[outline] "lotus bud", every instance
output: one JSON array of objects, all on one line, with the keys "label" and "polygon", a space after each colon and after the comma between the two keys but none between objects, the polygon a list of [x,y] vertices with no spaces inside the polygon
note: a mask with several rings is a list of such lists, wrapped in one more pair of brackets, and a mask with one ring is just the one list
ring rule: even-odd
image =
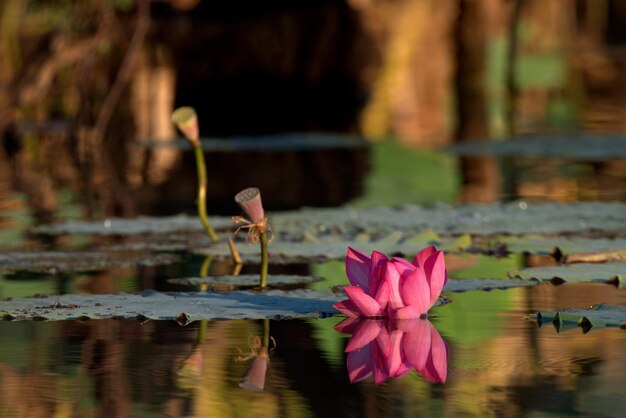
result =
[{"label": "lotus bud", "polygon": [[262,204],[260,190],[254,186],[241,191],[235,196],[235,200],[253,223],[257,224],[261,223],[265,218],[264,210]]},{"label": "lotus bud", "polygon": [[186,106],[177,109],[171,114],[172,121],[191,143],[195,147],[200,147],[199,132],[198,120],[195,108]]}]

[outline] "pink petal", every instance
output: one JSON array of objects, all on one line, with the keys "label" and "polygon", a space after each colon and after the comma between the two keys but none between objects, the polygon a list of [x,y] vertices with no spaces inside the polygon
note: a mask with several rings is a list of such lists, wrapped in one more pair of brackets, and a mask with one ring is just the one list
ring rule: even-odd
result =
[{"label": "pink petal", "polygon": [[358,318],[360,313],[356,308],[353,303],[349,300],[345,300],[334,304],[333,307],[342,313],[346,315],[351,318]]},{"label": "pink petal", "polygon": [[385,310],[389,302],[390,296],[390,287],[388,282],[384,279],[379,285],[376,294],[374,298],[378,303],[383,311]]},{"label": "pink petal", "polygon": [[349,353],[347,357],[347,366],[349,378],[352,384],[366,378],[372,374],[372,353],[371,355],[370,344],[359,350]]},{"label": "pink petal", "polygon": [[435,247],[432,245],[422,250],[415,256],[413,260],[413,264],[418,267],[423,267],[426,260],[428,258],[437,251]]},{"label": "pink petal", "polygon": [[399,331],[395,331],[391,333],[390,340],[390,352],[386,357],[387,361],[388,373],[391,376],[395,376],[403,365],[401,354],[401,343],[403,332]]},{"label": "pink petal", "polygon": [[365,293],[363,289],[357,286],[346,286],[344,289],[350,300],[350,301],[360,317],[380,317],[384,316],[384,311],[376,300]]},{"label": "pink petal", "polygon": [[424,263],[424,268],[429,286],[430,290],[430,306],[432,306],[437,300],[447,280],[447,273],[445,265],[444,255],[441,250],[430,256]]},{"label": "pink petal", "polygon": [[360,349],[377,338],[384,326],[383,320],[361,319],[363,320],[358,320],[354,333],[350,339],[345,350],[347,352],[351,352]]},{"label": "pink petal", "polygon": [[419,313],[426,313],[432,305],[430,302],[430,297],[431,293],[424,270],[420,268],[417,268],[401,282],[400,292],[405,305],[415,305],[414,309],[418,309]]},{"label": "pink petal", "polygon": [[346,259],[346,274],[351,284],[355,286],[359,286],[364,289],[370,295],[369,278],[370,266],[371,264],[369,256],[362,252],[352,248],[348,247]]},{"label": "pink petal", "polygon": [[402,298],[400,294],[400,274],[396,266],[397,260],[396,262],[394,257],[391,262],[387,263],[387,266],[385,272],[385,281],[388,283],[390,295],[389,296],[389,304],[392,309],[395,310],[402,308],[404,305]]},{"label": "pink petal", "polygon": [[416,319],[418,320],[407,321],[405,322],[410,323],[411,331],[405,333],[402,340],[402,355],[405,362],[421,373],[424,369],[430,353],[431,347],[431,337],[430,322],[427,320]]},{"label": "pink petal", "polygon": [[377,292],[379,287],[384,281],[384,277],[386,266],[388,262],[387,257],[383,254],[377,251],[373,251],[370,259],[371,261],[368,280],[369,282],[370,295],[374,296]]},{"label": "pink petal", "polygon": [[433,325],[429,321],[430,326],[431,340],[431,345],[428,358],[423,369],[419,371],[425,379],[434,383],[445,383],[447,377],[448,357],[448,348],[446,343]]},{"label": "pink petal", "polygon": [[[334,329],[340,332],[348,334],[353,334],[355,330],[359,325],[362,319],[355,317],[344,318],[344,320],[338,324],[334,326]],[[343,302],[349,302],[348,300]]]},{"label": "pink petal", "polygon": [[369,346],[371,351],[372,365],[372,371],[375,383],[379,384],[383,382],[389,378],[389,376],[386,359],[387,355],[380,347],[377,343],[371,343]]},{"label": "pink petal", "polygon": [[404,320],[419,319],[422,315],[421,309],[416,306],[418,305],[410,305],[394,311],[390,311],[390,317],[400,320]]}]

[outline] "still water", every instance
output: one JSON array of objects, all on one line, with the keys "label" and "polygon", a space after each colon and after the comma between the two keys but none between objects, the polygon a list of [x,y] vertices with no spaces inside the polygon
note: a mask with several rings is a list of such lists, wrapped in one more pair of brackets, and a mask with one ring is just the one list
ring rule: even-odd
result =
[{"label": "still water", "polygon": [[[244,320],[197,322],[184,327],[175,322],[102,321],[70,322],[0,322],[0,417],[242,417],[247,416],[286,417],[505,416],[620,416],[625,405],[626,333],[619,329],[601,329],[583,333],[580,328],[559,332],[551,325],[541,327],[524,317],[532,310],[564,306],[583,307],[600,301],[618,305],[626,304],[626,292],[609,285],[549,285],[488,292],[477,291],[449,294],[452,303],[432,310],[431,322],[448,348],[442,379],[423,376],[414,370],[376,385],[371,377],[351,385],[346,365],[349,336],[334,329],[343,318],[279,321]],[[262,338],[268,324],[270,339],[268,358],[259,350],[254,337]],[[255,363],[263,363],[260,373]]]}]

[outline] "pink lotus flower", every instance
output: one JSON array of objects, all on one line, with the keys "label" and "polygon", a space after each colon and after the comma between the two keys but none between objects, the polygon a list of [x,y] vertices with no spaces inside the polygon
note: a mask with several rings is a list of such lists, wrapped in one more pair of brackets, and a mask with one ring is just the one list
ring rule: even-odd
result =
[{"label": "pink lotus flower", "polygon": [[433,246],[429,246],[417,254],[411,263],[402,258],[393,258],[387,267],[385,278],[388,282],[390,287],[389,316],[402,319],[418,318],[423,315],[427,314],[428,310],[434,305],[448,279],[443,252],[438,250]]},{"label": "pink lotus flower", "polygon": [[346,286],[344,289],[349,299],[335,304],[336,309],[350,317],[385,317],[390,291],[388,282],[385,278],[385,273],[389,261],[385,255],[374,250],[371,257],[355,249],[348,248],[346,259],[346,273],[352,286]]},{"label": "pink lotus flower", "polygon": [[346,273],[352,286],[344,287],[348,299],[333,305],[336,309],[350,317],[374,318],[379,317],[392,317],[401,319],[418,318],[426,314],[437,300],[447,280],[447,272],[443,252],[437,251],[434,246],[430,246],[416,255],[412,263],[400,258],[394,258],[390,260],[382,253],[374,251],[370,257],[359,251],[349,247],[346,259]]},{"label": "pink lotus flower", "polygon": [[355,383],[372,375],[376,384],[382,383],[389,378],[397,378],[415,370],[428,381],[434,383],[445,383],[447,377],[448,355],[448,348],[446,343],[432,324],[428,320],[418,319],[389,321],[368,319],[348,318],[334,328],[339,331],[352,334],[345,351],[347,352],[347,365],[350,382]]}]

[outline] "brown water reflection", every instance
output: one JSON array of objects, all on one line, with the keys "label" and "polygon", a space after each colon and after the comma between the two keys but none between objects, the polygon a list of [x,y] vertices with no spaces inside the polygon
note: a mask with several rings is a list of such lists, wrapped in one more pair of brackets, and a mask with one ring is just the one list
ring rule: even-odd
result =
[{"label": "brown water reflection", "polygon": [[[448,376],[446,385],[432,385],[414,372],[379,385],[369,380],[350,385],[343,352],[348,340],[332,329],[339,319],[271,322],[271,332],[278,346],[269,354],[263,392],[250,392],[238,387],[249,365],[238,360],[247,349],[251,336],[264,334],[263,321],[214,321],[181,327],[175,322],[100,321],[76,322],[0,322],[0,415],[14,417],[44,417],[62,414],[85,417],[164,416],[221,416],[353,417],[362,416],[383,417],[407,414],[433,415],[508,416],[555,412],[600,416],[616,416],[626,396],[623,375],[626,365],[626,334],[620,329],[604,329],[583,334],[579,329],[558,334],[551,326],[540,327],[522,317],[529,310],[554,305],[554,297],[563,305],[578,306],[592,303],[598,298],[611,303],[625,303],[626,294],[610,285],[589,285],[543,286],[499,292],[508,300],[506,308],[497,310],[483,303],[483,312],[473,297],[485,292],[472,292],[456,295],[454,303],[435,310],[434,324],[450,346]],[[465,321],[465,331],[455,331],[458,321]],[[467,315],[458,315],[458,309],[467,310]]]},{"label": "brown water reflection", "polygon": [[[63,191],[69,189],[80,200],[84,216],[147,213],[172,213],[192,209],[195,183],[191,155],[175,147],[145,148],[141,141],[150,138],[172,143],[175,133],[168,116],[177,105],[194,105],[199,111],[202,131],[208,136],[271,135],[289,132],[338,132],[376,139],[393,137],[410,146],[429,146],[523,134],[561,131],[622,132],[626,105],[623,83],[626,10],[619,0],[563,2],[552,0],[506,1],[502,0],[430,2],[426,0],[382,1],[278,1],[262,6],[246,0],[230,3],[140,0],[125,2],[31,2],[8,0],[0,11],[4,24],[0,36],[0,132],[4,145],[0,155],[0,207],[16,207],[15,192],[23,193],[38,222],[47,222],[63,210]],[[367,151],[334,149],[303,152],[214,153],[208,157],[215,170],[210,176],[209,206],[216,212],[231,213],[231,196],[254,180],[263,189],[269,209],[345,203],[363,193],[362,182],[367,166]],[[572,193],[572,185],[551,170],[538,185],[511,187],[510,166],[486,157],[460,157],[458,201],[495,201],[516,196],[540,199],[624,199],[612,179],[623,182],[624,162],[610,161],[594,166],[593,194]]]}]

